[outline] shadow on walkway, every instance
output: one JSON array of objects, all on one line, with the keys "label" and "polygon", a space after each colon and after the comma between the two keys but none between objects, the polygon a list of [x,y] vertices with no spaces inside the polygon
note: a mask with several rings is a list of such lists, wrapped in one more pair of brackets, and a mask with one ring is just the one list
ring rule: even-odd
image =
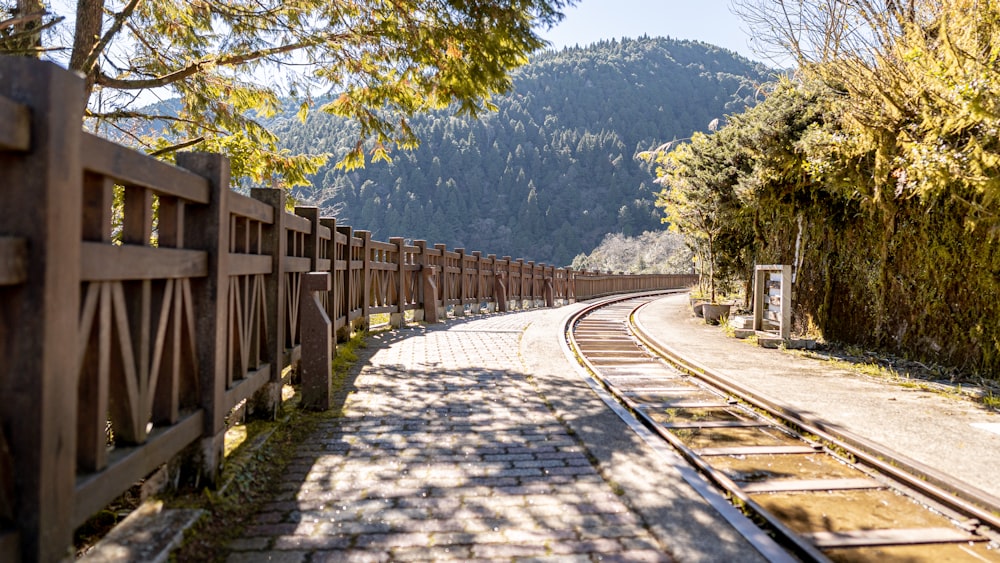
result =
[{"label": "shadow on walkway", "polygon": [[[299,447],[282,480],[279,496],[265,503],[241,538],[230,545],[230,560],[275,559],[295,561],[497,559],[554,557],[560,560],[590,560],[592,556],[610,560],[669,560],[640,518],[629,509],[617,489],[602,478],[582,444],[555,415],[533,385],[529,375],[513,368],[518,365],[518,342],[525,322],[512,315],[493,315],[485,326],[459,320],[441,328],[418,328],[374,335],[338,400],[343,401],[343,416],[322,421],[310,439]],[[460,367],[475,357],[492,367]],[[408,360],[404,363],[384,363],[385,357]]]}]

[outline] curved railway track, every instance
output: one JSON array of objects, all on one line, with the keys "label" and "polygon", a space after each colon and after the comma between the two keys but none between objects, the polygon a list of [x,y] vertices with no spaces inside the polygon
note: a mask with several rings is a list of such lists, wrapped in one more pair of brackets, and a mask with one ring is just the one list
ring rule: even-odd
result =
[{"label": "curved railway track", "polygon": [[[1000,507],[984,505],[965,486],[855,437],[840,435],[768,401],[699,366],[691,364],[644,332],[634,313],[662,293],[609,299],[589,306],[570,318],[566,326],[567,343],[590,373],[635,419],[671,446],[793,557],[805,561],[1000,561]],[[764,548],[757,548],[767,559],[777,559]]]}]

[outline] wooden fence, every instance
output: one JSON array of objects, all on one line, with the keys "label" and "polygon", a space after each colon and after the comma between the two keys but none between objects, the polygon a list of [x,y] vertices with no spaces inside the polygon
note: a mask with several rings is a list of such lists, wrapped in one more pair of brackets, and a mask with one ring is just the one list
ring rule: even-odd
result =
[{"label": "wooden fence", "polygon": [[51,64],[27,59],[0,58],[0,359],[0,561],[54,561],[68,556],[73,530],[139,480],[166,463],[181,460],[209,487],[219,475],[228,414],[246,401],[265,415],[279,407],[283,369],[301,360],[300,299],[308,272],[329,272],[329,291],[317,291],[333,330],[347,332],[381,312],[398,326],[409,311],[416,319],[434,322],[447,315],[554,305],[618,292],[685,287],[697,281],[693,276],[635,276],[576,271],[396,238],[384,243],[303,206],[288,214],[281,190],[254,189],[248,197],[230,190],[228,160],[205,153],[178,153],[175,167],[81,131],[84,100],[82,79]]}]

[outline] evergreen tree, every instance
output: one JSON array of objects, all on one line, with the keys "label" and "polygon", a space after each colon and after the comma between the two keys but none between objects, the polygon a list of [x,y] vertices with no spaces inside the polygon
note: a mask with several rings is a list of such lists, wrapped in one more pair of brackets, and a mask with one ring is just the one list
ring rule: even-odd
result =
[{"label": "evergreen tree", "polygon": [[[409,237],[422,237],[454,247],[460,239],[466,248],[560,265],[568,265],[575,255],[592,250],[609,231],[639,233],[660,228],[650,164],[634,159],[635,153],[660,145],[665,140],[690,137],[694,131],[706,129],[710,121],[752,104],[753,86],[769,78],[767,69],[707,44],[646,38],[619,40],[585,47],[542,52],[513,75],[513,92],[493,99],[499,111],[477,119],[462,119],[442,111],[413,119],[412,128],[424,141],[417,150],[394,153],[392,163],[374,163],[359,171],[333,170],[332,178],[349,173],[358,187],[370,180],[375,186],[351,204],[337,194],[334,209],[328,197],[318,198],[331,178],[328,166],[315,176],[315,186],[294,192],[300,200],[322,203],[324,207],[355,219],[361,216],[360,209],[376,194],[384,197],[402,176],[406,195],[424,203],[432,201],[444,224],[434,226],[455,233],[455,238],[434,239],[428,231],[397,233]],[[340,154],[350,145],[350,129],[343,125],[318,125],[331,120],[328,115],[312,114],[303,126],[292,119],[281,121],[278,133],[301,144],[288,146],[291,151],[314,150]],[[303,127],[309,131],[330,130],[336,134],[324,137],[292,133]],[[566,225],[558,244],[538,244]],[[355,226],[379,232],[388,225],[364,222]]]}]

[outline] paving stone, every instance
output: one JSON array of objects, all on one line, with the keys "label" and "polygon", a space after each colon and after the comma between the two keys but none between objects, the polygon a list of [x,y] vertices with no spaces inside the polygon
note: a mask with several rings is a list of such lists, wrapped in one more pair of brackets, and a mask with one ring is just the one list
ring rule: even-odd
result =
[{"label": "paving stone", "polygon": [[302,561],[306,552],[311,563],[329,561],[498,561],[518,560],[575,562],[634,553],[640,561],[657,551],[657,544],[592,466],[579,440],[567,432],[536,388],[519,355],[519,334],[539,313],[477,317],[460,323],[376,335],[339,419],[320,422],[314,436],[301,445],[280,486],[279,498],[266,503],[242,538],[231,544],[230,562],[248,554],[263,560]]},{"label": "paving stone", "polygon": [[489,462],[492,461],[508,462],[532,460],[535,459],[533,454],[529,453],[516,453],[518,454],[504,453],[506,454],[488,455],[483,456],[485,461]]},{"label": "paving stone", "polygon": [[465,532],[466,528],[465,523],[449,519],[448,514],[442,514],[437,516],[432,516],[430,519],[421,521],[412,521],[405,524],[397,524],[397,527],[408,532],[416,532],[432,534],[451,533]]},{"label": "paving stone", "polygon": [[508,487],[517,485],[519,481],[516,475],[509,475],[505,476],[495,475],[496,476],[482,477],[474,477],[467,480],[467,484],[474,486],[499,487]]},{"label": "paving stone", "polygon": [[545,468],[545,469],[565,466],[565,462],[563,460],[555,459],[531,459],[529,460],[516,462],[515,467],[536,468]]},{"label": "paving stone", "polygon": [[595,539],[604,538],[623,539],[631,537],[640,537],[649,535],[641,528],[633,525],[614,525],[598,524],[600,525],[586,526],[581,527],[580,532],[581,537],[585,539]]},{"label": "paving stone", "polygon": [[311,554],[310,563],[379,563],[391,561],[390,555],[388,551],[322,551]]},{"label": "paving stone", "polygon": [[270,536],[287,535],[294,534],[299,527],[298,523],[284,523],[282,524],[269,524],[251,525],[246,529],[245,534],[250,537]]},{"label": "paving stone", "polygon": [[619,539],[626,551],[644,551],[655,550],[656,546],[655,541],[649,536],[645,537],[623,538]]},{"label": "paving stone", "polygon": [[474,556],[478,557],[497,558],[511,558],[534,557],[548,555],[548,548],[542,545],[500,544],[481,544],[473,546],[472,551]]},{"label": "paving stone", "polygon": [[596,540],[572,541],[562,542],[550,546],[551,553],[556,554],[567,554],[596,553],[605,556],[611,554],[619,553],[623,551],[623,546],[617,541],[609,539],[594,539]]},{"label": "paving stone", "polygon": [[434,547],[413,547],[393,549],[391,555],[393,561],[417,562],[426,561],[442,561],[455,560],[466,561],[472,557],[472,550],[470,546],[436,546]]},{"label": "paving stone", "polygon": [[286,515],[284,512],[259,512],[254,518],[254,524],[269,524],[278,523],[284,520]]},{"label": "paving stone", "polygon": [[278,502],[266,502],[262,504],[260,511],[261,513],[272,512],[285,512],[297,509],[301,505],[294,501],[282,501]]},{"label": "paving stone", "polygon": [[307,553],[303,552],[282,551],[263,551],[259,552],[238,552],[230,554],[227,558],[227,563],[301,563],[306,561]]},{"label": "paving stone", "polygon": [[487,536],[480,534],[458,530],[459,531],[436,533],[431,536],[435,546],[467,546],[471,545],[477,541],[484,542]]},{"label": "paving stone", "polygon": [[550,484],[543,482],[534,482],[516,486],[500,488],[496,491],[500,494],[520,495],[548,495],[555,494],[555,488]]},{"label": "paving stone", "polygon": [[431,535],[427,533],[418,533],[409,532],[403,533],[366,534],[357,536],[354,540],[354,545],[360,548],[369,549],[373,547],[378,548],[387,548],[412,547],[427,546],[431,544]]},{"label": "paving stone", "polygon": [[231,541],[227,544],[227,548],[232,551],[259,551],[267,548],[271,540],[265,537],[258,538],[242,538]]},{"label": "paving stone", "polygon": [[578,535],[570,530],[506,530],[502,533],[506,539],[513,543],[549,543],[551,544],[575,539]]},{"label": "paving stone", "polygon": [[281,536],[275,539],[273,548],[276,550],[304,550],[308,551],[325,550],[345,550],[351,547],[352,541],[350,537],[342,536],[329,536],[322,535],[318,536]]},{"label": "paving stone", "polygon": [[591,475],[595,473],[595,469],[588,465],[586,466],[572,466],[547,468],[544,470],[545,474],[557,476],[564,475]]},{"label": "paving stone", "polygon": [[[489,471],[492,476],[499,477],[516,477],[520,478],[527,477],[539,477],[544,474],[542,469],[536,468],[524,468],[514,467],[512,468],[505,468]],[[500,483],[498,486],[502,486]]]},{"label": "paving stone", "polygon": [[672,563],[673,559],[664,553],[654,550],[630,550],[615,554],[602,555],[600,561],[607,563]]},{"label": "paving stone", "polygon": [[519,558],[518,563],[589,563],[593,561],[590,555],[586,554],[562,554],[558,555],[546,556],[541,557]]}]

